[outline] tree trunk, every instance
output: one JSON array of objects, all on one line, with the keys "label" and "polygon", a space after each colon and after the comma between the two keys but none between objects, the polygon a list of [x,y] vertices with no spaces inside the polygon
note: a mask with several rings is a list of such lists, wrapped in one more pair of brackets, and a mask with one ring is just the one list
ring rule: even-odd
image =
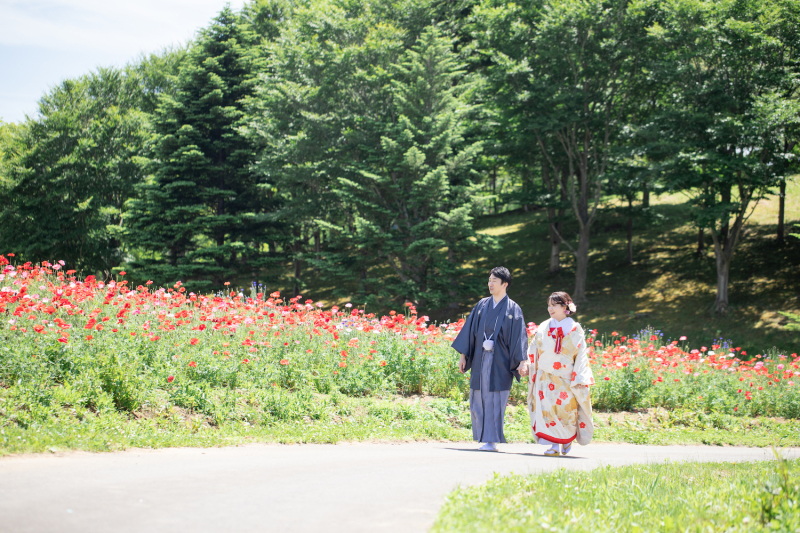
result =
[{"label": "tree trunk", "polygon": [[[560,229],[555,207],[547,206],[547,214],[549,223],[548,227],[551,245],[550,263],[548,271],[552,274],[559,272],[561,270],[560,263],[560,239],[558,235]],[[549,165],[545,161],[542,166],[542,175],[543,181],[548,191],[554,194],[558,191],[560,187],[553,184],[550,178]]]},{"label": "tree trunk", "polygon": [[302,267],[301,261],[299,255],[302,249],[303,237],[301,230],[297,230],[295,233],[295,241],[292,246],[293,253],[294,273],[294,279],[293,296],[296,297],[300,294],[300,282]]},{"label": "tree trunk", "polygon": [[576,268],[575,289],[572,296],[574,301],[578,303],[582,303],[586,301],[586,292],[589,257],[589,252],[590,248],[589,239],[590,228],[588,224],[584,224],[579,233],[579,239],[576,256]]},{"label": "tree trunk", "polygon": [[[295,254],[294,261],[294,279],[293,296],[296,297],[300,294],[300,288],[301,266],[301,262],[299,258]],[[295,248],[299,249],[299,243]]]},{"label": "tree trunk", "polygon": [[643,186],[643,190],[642,205],[643,208],[649,208],[650,200],[650,193],[649,188],[647,183],[645,182]]},{"label": "tree trunk", "polygon": [[632,198],[628,198],[629,208],[629,214],[627,224],[627,262],[631,265],[633,262],[633,250],[632,246],[633,224],[633,216],[632,205],[633,201]]},{"label": "tree trunk", "polygon": [[717,271],[717,292],[714,307],[715,311],[722,314],[726,313],[729,305],[728,295],[730,264],[730,260],[725,258],[725,254],[721,246],[715,246],[715,250]]},{"label": "tree trunk", "polygon": [[778,217],[777,240],[778,244],[783,244],[785,231],[784,225],[785,215],[785,207],[786,185],[786,181],[787,180],[783,179],[780,184],[779,195],[779,213]]},{"label": "tree trunk", "polygon": [[703,255],[705,246],[704,245],[704,230],[701,226],[698,231],[698,238],[696,255],[698,256],[702,256]]}]

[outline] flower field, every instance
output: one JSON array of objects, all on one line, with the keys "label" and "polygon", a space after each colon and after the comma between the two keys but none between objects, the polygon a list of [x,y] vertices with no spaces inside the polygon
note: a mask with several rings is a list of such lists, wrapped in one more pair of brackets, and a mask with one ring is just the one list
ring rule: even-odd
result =
[{"label": "flower field", "polygon": [[[281,295],[229,290],[224,294],[201,295],[186,291],[179,282],[170,288],[131,287],[123,278],[103,282],[90,275],[81,280],[59,263],[13,265],[13,255],[0,256],[0,337],[0,435],[21,435],[42,427],[75,429],[104,416],[115,416],[116,427],[128,420],[146,420],[153,431],[167,431],[177,408],[198,431],[236,424],[254,428],[280,424],[337,424],[349,416],[340,398],[387,398],[418,393],[439,398],[425,431],[432,438],[450,438],[449,427],[468,427],[470,418],[462,413],[469,380],[457,371],[457,356],[449,346],[464,320],[435,325],[408,303],[401,311],[378,317],[348,305],[340,309],[300,297],[285,299]],[[800,418],[800,373],[797,354],[772,353],[749,356],[726,343],[692,348],[687,340],[666,341],[655,331],[625,337],[613,332],[608,337],[592,331],[588,340],[596,382],[592,392],[595,409],[609,411],[654,407],[679,408],[730,415]],[[377,418],[400,419],[418,416],[395,407],[371,405],[364,408]],[[515,385],[511,398],[522,402],[526,394],[525,384]]]}]

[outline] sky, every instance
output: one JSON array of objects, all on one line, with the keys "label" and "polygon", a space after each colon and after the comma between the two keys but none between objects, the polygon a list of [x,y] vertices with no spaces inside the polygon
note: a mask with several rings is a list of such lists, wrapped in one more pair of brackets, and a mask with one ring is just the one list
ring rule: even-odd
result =
[{"label": "sky", "polygon": [[193,38],[197,30],[207,25],[226,3],[238,11],[246,0],[0,0],[0,120],[7,122],[22,122],[26,115],[33,117],[37,115],[37,102],[44,93],[65,79],[77,77],[100,67],[122,66],[144,53],[158,52],[169,46],[182,44]]}]

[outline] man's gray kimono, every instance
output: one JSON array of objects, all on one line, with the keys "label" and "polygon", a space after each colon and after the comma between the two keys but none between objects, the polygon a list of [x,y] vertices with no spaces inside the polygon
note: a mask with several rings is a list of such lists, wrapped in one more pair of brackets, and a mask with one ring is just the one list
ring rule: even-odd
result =
[{"label": "man's gray kimono", "polygon": [[[504,415],[514,377],[519,381],[517,369],[522,361],[527,361],[528,338],[522,311],[514,301],[506,296],[495,306],[493,297],[482,299],[473,309],[452,345],[455,350],[465,355],[466,362],[465,371],[472,369],[470,383],[470,407],[474,440],[482,442],[506,442],[503,431]],[[495,341],[492,351],[483,350],[483,341],[489,338]]]}]

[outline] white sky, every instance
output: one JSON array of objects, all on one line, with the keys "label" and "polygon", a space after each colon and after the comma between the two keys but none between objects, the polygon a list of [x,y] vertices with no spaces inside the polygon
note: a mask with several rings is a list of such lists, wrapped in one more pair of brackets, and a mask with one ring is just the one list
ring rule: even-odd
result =
[{"label": "white sky", "polygon": [[0,0],[0,120],[7,122],[23,121],[26,115],[36,116],[38,99],[51,87],[66,79],[87,73],[99,66],[121,66],[136,58],[141,53],[156,52],[170,45],[182,44],[192,38],[197,30],[206,26],[228,2],[236,11],[244,5],[244,0]]}]

